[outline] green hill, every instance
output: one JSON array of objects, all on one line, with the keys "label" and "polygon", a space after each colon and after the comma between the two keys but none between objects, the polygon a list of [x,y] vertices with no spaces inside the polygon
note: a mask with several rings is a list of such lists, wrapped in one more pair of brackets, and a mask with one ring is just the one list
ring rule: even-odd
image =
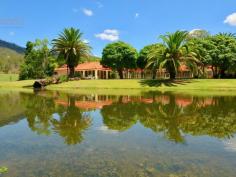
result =
[{"label": "green hill", "polygon": [[26,49],[13,43],[7,42],[0,39],[0,47],[3,48],[7,48],[12,50],[18,53],[23,54],[24,54],[25,50]]},{"label": "green hill", "polygon": [[2,40],[0,40],[0,73],[18,73],[19,69],[20,66],[23,61],[24,55],[25,48],[24,50],[24,48],[12,43],[7,42]]}]

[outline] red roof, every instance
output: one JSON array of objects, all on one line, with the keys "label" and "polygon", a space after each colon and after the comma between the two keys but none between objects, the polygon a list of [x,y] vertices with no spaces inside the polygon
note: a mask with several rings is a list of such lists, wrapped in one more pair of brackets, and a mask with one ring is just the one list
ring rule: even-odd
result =
[{"label": "red roof", "polygon": [[[107,71],[105,70],[111,71],[111,69],[100,64],[100,62],[87,62],[77,65],[77,67],[75,67],[75,71],[81,71],[90,70],[88,71],[93,70],[98,70]],[[67,65],[65,65],[61,66],[62,67],[56,69],[56,71],[66,70],[67,69]]]},{"label": "red roof", "polygon": [[79,64],[75,69],[76,71],[87,70],[111,70],[110,68],[104,67],[104,66],[99,63],[101,62],[84,62],[86,63]]}]

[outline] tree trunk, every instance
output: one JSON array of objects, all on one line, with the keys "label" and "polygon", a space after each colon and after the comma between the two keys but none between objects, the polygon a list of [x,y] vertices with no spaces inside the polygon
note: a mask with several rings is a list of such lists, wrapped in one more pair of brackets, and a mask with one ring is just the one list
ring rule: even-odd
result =
[{"label": "tree trunk", "polygon": [[220,78],[226,78],[225,70],[223,69],[221,69],[220,72]]},{"label": "tree trunk", "polygon": [[170,75],[170,79],[173,80],[176,78],[176,69],[172,61],[168,61],[167,64],[167,68],[166,68]]},{"label": "tree trunk", "polygon": [[74,77],[75,69],[74,67],[69,67],[70,72],[69,75],[70,78]]},{"label": "tree trunk", "polygon": [[173,81],[176,77],[176,75],[175,71],[169,71],[171,81],[172,79]]},{"label": "tree trunk", "polygon": [[156,79],[156,71],[157,70],[153,69],[152,74],[152,78],[153,80]]},{"label": "tree trunk", "polygon": [[119,69],[118,72],[120,79],[123,79],[123,69]]}]

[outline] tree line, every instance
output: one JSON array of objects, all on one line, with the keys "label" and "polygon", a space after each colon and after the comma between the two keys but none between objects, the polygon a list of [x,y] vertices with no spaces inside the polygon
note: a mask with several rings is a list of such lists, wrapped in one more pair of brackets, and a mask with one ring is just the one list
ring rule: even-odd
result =
[{"label": "tree line", "polygon": [[[109,67],[114,71],[118,72],[120,79],[123,79],[123,71],[127,69],[134,69],[139,68],[143,70],[147,69],[153,71],[153,78],[154,80],[158,69],[165,69],[170,75],[170,79],[175,79],[181,65],[185,65],[193,74],[195,78],[205,78],[207,74],[207,70],[211,69],[214,78],[236,78],[236,35],[231,33],[221,33],[213,35],[204,30],[196,30],[192,32],[184,31],[177,31],[173,33],[168,33],[160,36],[161,42],[145,46],[145,47],[138,52],[136,49],[129,44],[122,41],[114,42],[109,44],[103,49],[101,63],[103,65]],[[52,75],[55,68],[64,64],[67,64],[68,76],[70,77],[74,77],[76,66],[85,59],[91,57],[91,46],[82,39],[83,34],[79,29],[71,28],[66,28],[63,32],[59,34],[58,38],[52,40],[52,48],[49,49],[47,40],[36,40],[34,43],[30,42],[27,43],[25,55],[25,61],[20,70],[20,79],[28,79],[41,78]]]}]

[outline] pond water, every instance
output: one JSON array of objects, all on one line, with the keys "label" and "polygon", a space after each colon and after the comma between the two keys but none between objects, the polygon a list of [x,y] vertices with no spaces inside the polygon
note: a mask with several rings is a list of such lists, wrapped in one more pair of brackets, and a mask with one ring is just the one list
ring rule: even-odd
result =
[{"label": "pond water", "polygon": [[236,171],[236,121],[236,96],[196,96],[184,94],[149,92],[132,95],[120,94],[84,94],[66,93],[61,91],[32,93],[23,91],[1,91],[0,96],[0,166],[8,167],[8,172],[0,175],[4,177],[110,177],[142,177],[146,176],[181,177],[235,177]]}]

